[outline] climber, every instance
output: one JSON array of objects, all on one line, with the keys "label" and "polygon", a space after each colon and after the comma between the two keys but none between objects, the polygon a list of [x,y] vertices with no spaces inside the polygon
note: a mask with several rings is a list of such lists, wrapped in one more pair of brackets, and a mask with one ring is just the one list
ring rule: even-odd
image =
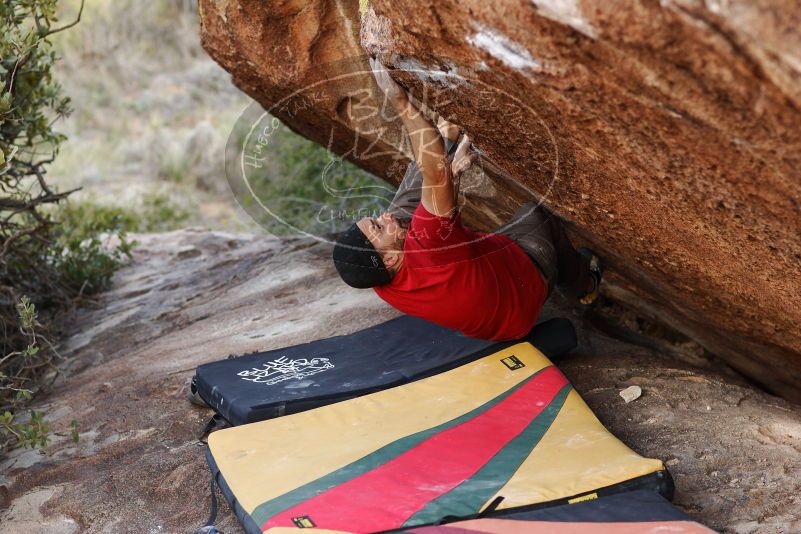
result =
[{"label": "climber", "polygon": [[381,63],[371,58],[374,77],[385,98],[396,110],[409,136],[415,156],[387,212],[375,218],[365,217],[355,223],[337,239],[333,253],[334,263],[342,279],[353,288],[373,288],[379,297],[401,311],[459,331],[470,337],[497,340],[518,339],[530,331],[551,288],[556,285],[588,307],[597,300],[601,278],[599,259],[590,251],[574,249],[557,219],[540,205],[533,203],[522,206],[507,224],[489,235],[462,226],[457,204],[459,179],[477,157],[466,134],[461,135],[457,127],[440,117],[436,126],[413,104],[405,90],[394,81]]}]

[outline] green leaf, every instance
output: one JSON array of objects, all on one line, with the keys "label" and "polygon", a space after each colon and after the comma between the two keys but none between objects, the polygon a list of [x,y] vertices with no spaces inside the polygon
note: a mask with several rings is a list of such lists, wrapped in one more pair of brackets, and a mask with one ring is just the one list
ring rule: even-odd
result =
[{"label": "green leaf", "polygon": [[79,436],[78,425],[77,420],[73,419],[72,418],[71,425],[71,435],[73,442],[78,443],[79,441]]},{"label": "green leaf", "polygon": [[31,358],[35,356],[39,353],[39,349],[40,350],[38,346],[32,344],[27,347],[23,353],[23,357],[26,358]]},{"label": "green leaf", "polygon": [[0,96],[0,113],[5,113],[11,109],[13,95],[10,93],[5,93]]}]

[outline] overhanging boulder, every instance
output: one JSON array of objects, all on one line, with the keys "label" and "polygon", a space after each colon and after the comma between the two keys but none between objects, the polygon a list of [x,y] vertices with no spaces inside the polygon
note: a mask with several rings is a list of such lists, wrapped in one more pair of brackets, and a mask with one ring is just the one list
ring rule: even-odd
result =
[{"label": "overhanging boulder", "polygon": [[485,230],[503,221],[517,204],[539,197],[570,223],[572,231],[604,254],[610,269],[610,296],[677,329],[778,394],[801,401],[801,157],[801,6],[788,0],[709,2],[682,0],[638,3],[594,0],[511,2],[378,0],[360,8],[355,1],[201,0],[202,40],[208,53],[232,74],[234,83],[297,131],[389,181],[399,181],[407,154],[400,129],[365,111],[379,108],[364,54],[377,54],[402,84],[437,111],[463,126],[492,163],[468,182],[466,219]]}]

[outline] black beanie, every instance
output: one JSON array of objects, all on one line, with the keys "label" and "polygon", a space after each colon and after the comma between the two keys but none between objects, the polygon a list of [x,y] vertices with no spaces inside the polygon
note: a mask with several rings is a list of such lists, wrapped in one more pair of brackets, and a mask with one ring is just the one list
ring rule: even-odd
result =
[{"label": "black beanie", "polygon": [[352,287],[363,289],[387,284],[391,282],[392,277],[386,268],[380,255],[357,225],[353,224],[350,228],[341,234],[334,245],[333,258],[336,268],[344,282]]}]

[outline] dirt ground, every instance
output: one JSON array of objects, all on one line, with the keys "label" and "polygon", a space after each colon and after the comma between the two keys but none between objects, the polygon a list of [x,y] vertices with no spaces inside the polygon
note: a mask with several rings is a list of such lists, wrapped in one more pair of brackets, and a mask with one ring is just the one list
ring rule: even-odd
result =
[{"label": "dirt ground", "polygon": [[[60,350],[73,358],[65,376],[35,407],[47,411],[54,439],[45,451],[15,450],[0,461],[0,533],[46,533],[187,532],[203,524],[209,509],[208,471],[196,435],[211,412],[186,402],[183,389],[197,365],[235,354],[269,349],[354,331],[397,315],[371,292],[347,289],[336,278],[325,246],[311,242],[192,230],[140,236],[133,264],[118,272],[115,289],[105,294],[96,309],[83,310],[68,319],[72,332]],[[580,346],[558,364],[608,428],[640,454],[665,460],[677,483],[676,504],[702,523],[720,531],[736,533],[792,533],[801,531],[801,408],[757,390],[715,366],[694,367],[673,357],[671,350],[657,351],[612,339],[589,327],[565,306],[549,305],[543,316],[570,316],[579,331]],[[235,518],[224,505],[217,526],[227,534],[242,532]],[[629,405],[618,394],[629,385],[640,385],[644,394]],[[81,435],[77,444],[70,439],[70,421],[76,418]]]}]

